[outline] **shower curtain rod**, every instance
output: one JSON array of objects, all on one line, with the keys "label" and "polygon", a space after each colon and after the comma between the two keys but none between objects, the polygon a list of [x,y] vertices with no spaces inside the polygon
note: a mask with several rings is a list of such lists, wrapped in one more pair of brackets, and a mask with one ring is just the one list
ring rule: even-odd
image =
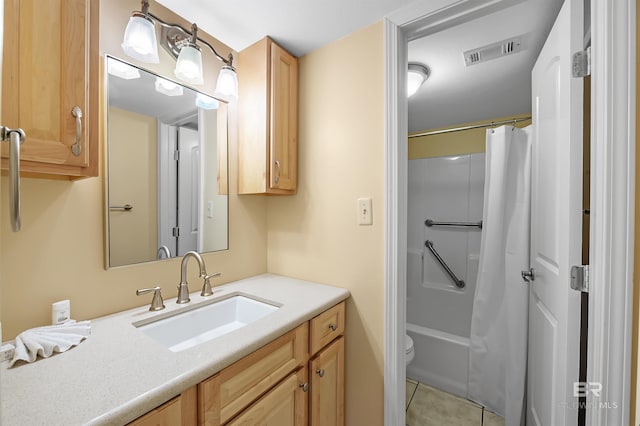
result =
[{"label": "shower curtain rod", "polygon": [[446,133],[455,132],[474,129],[490,127],[506,124],[515,124],[519,122],[531,120],[533,117],[529,116],[525,117],[507,120],[497,121],[484,124],[472,125],[452,128],[440,130],[431,131],[417,134],[409,135],[408,138],[412,138],[426,136],[441,134]]}]

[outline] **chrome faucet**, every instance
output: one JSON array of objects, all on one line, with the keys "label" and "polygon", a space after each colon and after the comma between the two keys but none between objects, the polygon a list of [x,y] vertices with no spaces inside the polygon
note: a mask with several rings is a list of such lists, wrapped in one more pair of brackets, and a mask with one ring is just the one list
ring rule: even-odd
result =
[{"label": "chrome faucet", "polygon": [[213,294],[210,283],[210,279],[222,275],[219,273],[215,273],[211,275],[207,274],[204,261],[200,254],[194,251],[188,251],[183,257],[181,264],[181,280],[178,286],[178,295],[176,303],[181,304],[190,302],[187,278],[187,266],[189,257],[194,257],[198,263],[200,270],[200,277],[204,279],[204,283],[201,295],[205,297],[210,296]]}]

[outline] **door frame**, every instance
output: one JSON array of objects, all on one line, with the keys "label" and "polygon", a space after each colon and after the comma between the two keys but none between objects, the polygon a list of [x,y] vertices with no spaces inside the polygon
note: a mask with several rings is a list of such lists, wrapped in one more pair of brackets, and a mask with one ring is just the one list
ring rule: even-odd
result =
[{"label": "door frame", "polygon": [[[626,425],[629,421],[631,370],[632,288],[633,267],[635,142],[635,60],[636,2],[632,0],[609,2],[591,0],[592,67],[591,180],[590,269],[588,366],[587,381],[602,383],[602,392],[598,397],[591,392],[587,398],[587,425]],[[407,164],[408,109],[405,91],[408,41],[518,2],[520,0],[418,0],[384,18],[385,96],[385,274],[384,412],[385,426],[405,424],[405,384],[404,337],[406,330],[407,186]],[[618,409],[601,409],[602,404],[617,404]]]}]

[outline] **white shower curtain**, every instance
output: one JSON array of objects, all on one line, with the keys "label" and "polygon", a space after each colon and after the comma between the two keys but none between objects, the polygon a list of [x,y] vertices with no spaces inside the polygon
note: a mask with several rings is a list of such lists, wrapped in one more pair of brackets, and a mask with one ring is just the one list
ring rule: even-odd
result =
[{"label": "white shower curtain", "polygon": [[506,426],[516,426],[524,424],[525,384],[527,365],[528,298],[529,289],[521,277],[521,271],[529,268],[530,215],[530,174],[531,169],[530,128],[520,129],[508,125],[487,131],[483,223],[478,274],[473,307],[470,341],[469,362],[468,397],[504,417]]}]

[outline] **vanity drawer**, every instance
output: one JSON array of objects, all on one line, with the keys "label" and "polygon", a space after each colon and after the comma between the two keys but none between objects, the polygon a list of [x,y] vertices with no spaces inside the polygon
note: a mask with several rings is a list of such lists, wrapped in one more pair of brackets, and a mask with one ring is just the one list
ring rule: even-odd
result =
[{"label": "vanity drawer", "polygon": [[344,333],[345,321],[345,302],[342,302],[310,320],[310,354],[315,354],[321,349],[337,337]]},{"label": "vanity drawer", "polygon": [[240,360],[198,385],[199,411],[201,424],[210,425],[220,425],[225,423],[264,394],[285,377],[307,362],[309,356],[308,351],[308,323],[304,324]]}]

